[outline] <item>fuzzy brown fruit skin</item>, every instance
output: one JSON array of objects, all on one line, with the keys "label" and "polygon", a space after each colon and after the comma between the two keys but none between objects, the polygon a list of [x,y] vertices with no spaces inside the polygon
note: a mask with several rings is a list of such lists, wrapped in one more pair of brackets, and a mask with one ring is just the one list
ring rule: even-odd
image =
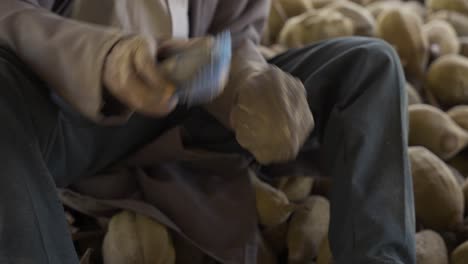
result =
[{"label": "fuzzy brown fruit skin", "polygon": [[447,110],[447,115],[456,123],[461,127],[464,129],[468,131],[468,105],[459,105],[452,108],[448,111]]},{"label": "fuzzy brown fruit skin", "polygon": [[307,198],[310,194],[312,190],[314,182],[314,178],[306,176],[294,176],[290,177],[282,177],[279,182],[278,189],[284,192],[289,200],[295,202],[299,202]]},{"label": "fuzzy brown fruit skin", "polygon": [[468,104],[468,74],[466,74],[468,70],[468,59],[458,54],[453,54],[451,55],[447,55],[440,58],[433,62],[428,71],[425,81],[427,89],[431,91],[441,104],[445,106],[453,106],[461,104]]},{"label": "fuzzy brown fruit skin", "polygon": [[446,246],[444,241],[442,237],[437,233],[431,230],[423,230],[425,231],[418,232],[415,237],[416,241],[416,263],[421,264],[448,264],[448,254]]},{"label": "fuzzy brown fruit skin", "polygon": [[257,162],[264,165],[289,161],[295,159],[314,128],[314,119],[307,101],[307,93],[305,87],[299,79],[270,64],[259,64],[257,69],[245,72],[242,81],[236,89],[236,94],[233,105],[229,112],[230,126],[234,131],[237,142],[254,156]]},{"label": "fuzzy brown fruit skin", "polygon": [[401,7],[402,3],[399,1],[376,1],[378,2],[374,2],[366,6],[366,7],[376,20],[378,20],[379,16],[385,11],[390,9],[395,8]]},{"label": "fuzzy brown fruit skin", "polygon": [[418,92],[415,89],[410,83],[406,83],[406,88],[408,101],[408,105],[420,104],[422,103],[422,99]]},{"label": "fuzzy brown fruit skin", "polygon": [[421,104],[409,106],[409,118],[410,122],[409,131],[409,144],[412,146],[423,146],[427,148],[443,160],[447,160],[453,157],[461,151],[468,144],[468,134],[459,126],[446,114],[437,108],[429,105]]},{"label": "fuzzy brown fruit skin", "polygon": [[446,163],[449,168],[457,181],[457,183],[461,186],[463,186],[463,184],[465,180],[464,176],[455,168],[455,167],[451,166],[448,162]]},{"label": "fuzzy brown fruit skin", "polygon": [[423,32],[427,37],[429,41],[430,45],[434,45],[438,46],[439,50],[439,56],[451,54],[458,54],[460,50],[460,45],[457,34],[452,25],[446,21],[442,20],[433,20],[423,26]]},{"label": "fuzzy brown fruit skin", "polygon": [[426,19],[427,13],[427,7],[420,2],[414,1],[410,1],[408,2],[403,3],[403,7],[410,11],[411,11],[416,14],[424,20]]},{"label": "fuzzy brown fruit skin", "polygon": [[459,54],[465,57],[468,57],[468,36],[464,36],[466,37],[459,37],[459,39],[460,49]]},{"label": "fuzzy brown fruit skin", "polygon": [[294,213],[290,221],[287,237],[288,255],[288,264],[305,263],[314,260],[318,255],[320,244],[326,235],[327,236],[330,218],[330,205],[327,199],[319,196],[310,196]]},{"label": "fuzzy brown fruit skin", "polygon": [[429,56],[429,43],[427,37],[423,34],[422,29],[423,22],[419,16],[409,10],[402,8],[391,8],[380,14],[377,20],[377,32],[378,36],[390,43],[396,50],[400,58],[402,64],[408,74],[412,77],[417,78],[422,77],[427,67]]},{"label": "fuzzy brown fruit skin", "polygon": [[114,216],[110,221],[107,233],[103,242],[103,258],[104,264],[171,264],[175,263],[175,250],[169,232],[164,226],[153,220],[141,215],[125,211]]},{"label": "fuzzy brown fruit skin", "polygon": [[462,223],[464,210],[464,197],[460,186],[451,171],[444,162],[424,147],[409,147],[409,155],[413,180],[416,216],[419,222],[426,228],[437,230],[454,230]]},{"label": "fuzzy brown fruit skin", "polygon": [[281,191],[276,189],[270,185],[263,182],[255,176],[251,174],[251,180],[255,190],[257,211],[260,224],[266,227],[274,227],[286,222],[289,217],[294,210],[296,206],[289,202],[285,194]]},{"label": "fuzzy brown fruit skin", "polygon": [[309,4],[315,8],[313,9],[319,9],[324,8],[329,5],[333,3],[346,1],[348,0],[308,0]]},{"label": "fuzzy brown fruit skin", "polygon": [[321,243],[317,260],[317,264],[334,264],[333,257],[329,243],[329,239],[328,236],[325,236]]},{"label": "fuzzy brown fruit skin", "polygon": [[468,205],[468,179],[465,179],[465,181],[462,186],[462,190],[464,195],[465,203],[465,210],[467,209]]},{"label": "fuzzy brown fruit skin", "polygon": [[288,19],[301,14],[312,8],[311,3],[307,0],[272,0],[271,7],[268,21],[267,32],[267,37],[269,41],[275,43],[278,37],[281,30]]},{"label": "fuzzy brown fruit skin", "polygon": [[464,264],[468,263],[468,241],[466,241],[455,249],[452,253],[451,256],[451,264]]},{"label": "fuzzy brown fruit skin", "polygon": [[383,2],[392,2],[401,3],[401,1],[399,0],[350,0],[353,2],[366,7],[373,4]]},{"label": "fuzzy brown fruit skin", "polygon": [[351,20],[340,13],[339,12],[327,9],[323,9],[319,10],[311,10],[299,16],[289,19],[281,31],[279,39],[279,44],[292,48],[302,47],[308,44],[337,37],[352,36],[354,33],[354,28]]},{"label": "fuzzy brown fruit skin", "polygon": [[468,16],[458,12],[450,11],[442,10],[444,11],[439,11],[429,15],[428,19],[429,21],[433,20],[438,19],[444,20],[451,24],[457,33],[458,36],[460,37],[464,36],[468,36]]},{"label": "fuzzy brown fruit skin", "polygon": [[348,18],[353,22],[354,30],[354,35],[367,36],[374,36],[376,32],[376,20],[368,10],[358,4],[352,2],[344,1],[336,2],[331,4],[326,8],[339,12],[343,15]]},{"label": "fuzzy brown fruit skin", "polygon": [[468,2],[467,2],[463,0],[427,0],[426,3],[427,6],[430,10],[435,11],[443,10],[454,11],[466,14],[468,14]]},{"label": "fuzzy brown fruit skin", "polygon": [[467,178],[468,176],[468,154],[466,151],[462,151],[454,157],[447,161],[447,164],[454,168],[455,169],[465,178]]}]

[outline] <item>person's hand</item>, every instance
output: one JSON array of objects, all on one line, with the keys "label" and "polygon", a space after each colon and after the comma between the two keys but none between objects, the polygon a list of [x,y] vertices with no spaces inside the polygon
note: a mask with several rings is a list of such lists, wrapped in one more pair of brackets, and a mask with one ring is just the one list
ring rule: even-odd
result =
[{"label": "person's hand", "polygon": [[177,97],[173,96],[175,91],[175,86],[166,79],[158,69],[156,62],[156,46],[144,38],[139,36],[122,40],[114,46],[107,58],[104,66],[103,79],[104,85],[112,96],[132,110],[144,114],[157,117],[166,115],[172,111],[177,105]]},{"label": "person's hand", "polygon": [[238,143],[252,153],[259,163],[264,164],[287,161],[295,158],[314,126],[314,120],[307,101],[305,89],[301,81],[293,77],[274,66],[270,65],[265,69],[247,76],[244,84],[239,87],[237,100],[230,115],[232,129],[233,127]]}]

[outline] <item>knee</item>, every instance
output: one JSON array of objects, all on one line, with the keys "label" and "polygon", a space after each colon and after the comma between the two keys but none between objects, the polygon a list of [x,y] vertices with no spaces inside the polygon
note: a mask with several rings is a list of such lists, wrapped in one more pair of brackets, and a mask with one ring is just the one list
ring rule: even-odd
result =
[{"label": "knee", "polygon": [[354,61],[360,64],[360,73],[380,84],[368,88],[370,88],[381,91],[381,95],[385,97],[396,95],[402,103],[403,101],[404,103],[406,94],[405,87],[405,76],[396,50],[388,43],[386,41],[374,38],[358,37],[354,40],[354,46],[355,57]]},{"label": "knee", "polygon": [[358,47],[357,52],[360,58],[367,60],[372,64],[376,66],[400,67],[400,61],[395,49],[388,43],[384,40],[373,38],[359,37],[355,39],[358,43],[357,45]]},{"label": "knee", "polygon": [[390,44],[383,40],[374,38],[358,37],[355,41],[357,42],[354,47],[355,55],[355,61],[361,65],[362,73],[366,73],[369,77],[387,82],[398,83],[397,85],[400,89],[404,89],[404,85],[405,75],[398,55],[395,49]]}]

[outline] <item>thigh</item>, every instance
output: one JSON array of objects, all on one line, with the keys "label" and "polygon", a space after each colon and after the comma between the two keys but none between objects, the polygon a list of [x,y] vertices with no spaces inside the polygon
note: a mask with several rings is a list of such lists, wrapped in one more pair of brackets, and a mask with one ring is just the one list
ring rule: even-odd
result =
[{"label": "thigh", "polygon": [[54,177],[58,186],[63,187],[73,183],[81,177],[92,176],[92,175],[114,163],[119,161],[161,135],[164,131],[177,124],[186,116],[187,110],[180,108],[167,117],[158,119],[135,114],[124,124],[111,126],[103,126],[88,121],[69,113],[59,112],[58,123],[50,146],[50,150],[47,160],[48,167],[51,173]]},{"label": "thigh", "polygon": [[43,157],[56,122],[57,109],[44,97],[45,91],[42,85],[12,53],[0,47],[0,119],[2,123],[0,127],[0,252],[0,263],[78,263],[64,219],[63,209],[57,197],[54,182],[46,167]]},{"label": "thigh", "polygon": [[[62,187],[70,184],[81,176],[92,174],[121,158],[153,139],[178,122],[186,115],[187,110],[181,107],[165,118],[157,119],[134,114],[125,124],[113,126],[102,126],[87,120],[61,101],[58,105],[50,89],[11,51],[0,47],[0,77],[2,81],[0,93],[0,110],[4,108],[4,114],[8,111],[19,121],[24,131],[34,144],[38,146],[41,158],[45,163],[57,186]],[[4,129],[0,134],[11,134],[16,132],[12,130]]]},{"label": "thigh", "polygon": [[[51,102],[47,95],[48,91],[44,83],[31,72],[28,68],[14,53],[7,49],[0,46],[0,108],[2,112],[14,118],[31,140],[37,143],[42,154],[46,153],[52,133],[57,123],[58,111],[57,107]],[[0,131],[2,137],[5,138],[10,136],[14,136],[15,130],[8,127],[9,125],[6,120],[2,120],[4,129]]]},{"label": "thigh", "polygon": [[[269,62],[279,67],[283,70],[298,78],[303,82],[307,92],[309,106],[314,116],[316,126],[311,138],[308,142],[307,146],[318,145],[317,141],[322,141],[327,121],[334,107],[338,104],[340,99],[349,97],[355,91],[351,91],[353,82],[357,82],[372,73],[374,68],[379,66],[373,64],[373,59],[369,58],[376,54],[374,63],[379,63],[379,59],[383,57],[378,53],[383,53],[388,49],[388,45],[381,41],[376,39],[363,37],[347,37],[345,38],[338,38],[324,41],[301,48],[292,49],[276,57],[272,58]],[[363,88],[366,85],[358,85]]]}]

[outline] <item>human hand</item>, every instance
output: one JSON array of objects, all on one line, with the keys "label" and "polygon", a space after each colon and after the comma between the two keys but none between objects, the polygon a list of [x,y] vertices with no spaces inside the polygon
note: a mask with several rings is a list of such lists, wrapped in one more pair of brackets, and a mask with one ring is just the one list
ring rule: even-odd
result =
[{"label": "human hand", "polygon": [[158,68],[156,61],[156,45],[145,38],[138,36],[122,40],[116,44],[108,55],[104,66],[103,77],[103,82],[109,93],[122,103],[132,110],[146,115],[158,117],[166,115],[172,111],[176,106],[178,101],[177,96],[173,96],[176,88],[171,82],[167,80]]}]

